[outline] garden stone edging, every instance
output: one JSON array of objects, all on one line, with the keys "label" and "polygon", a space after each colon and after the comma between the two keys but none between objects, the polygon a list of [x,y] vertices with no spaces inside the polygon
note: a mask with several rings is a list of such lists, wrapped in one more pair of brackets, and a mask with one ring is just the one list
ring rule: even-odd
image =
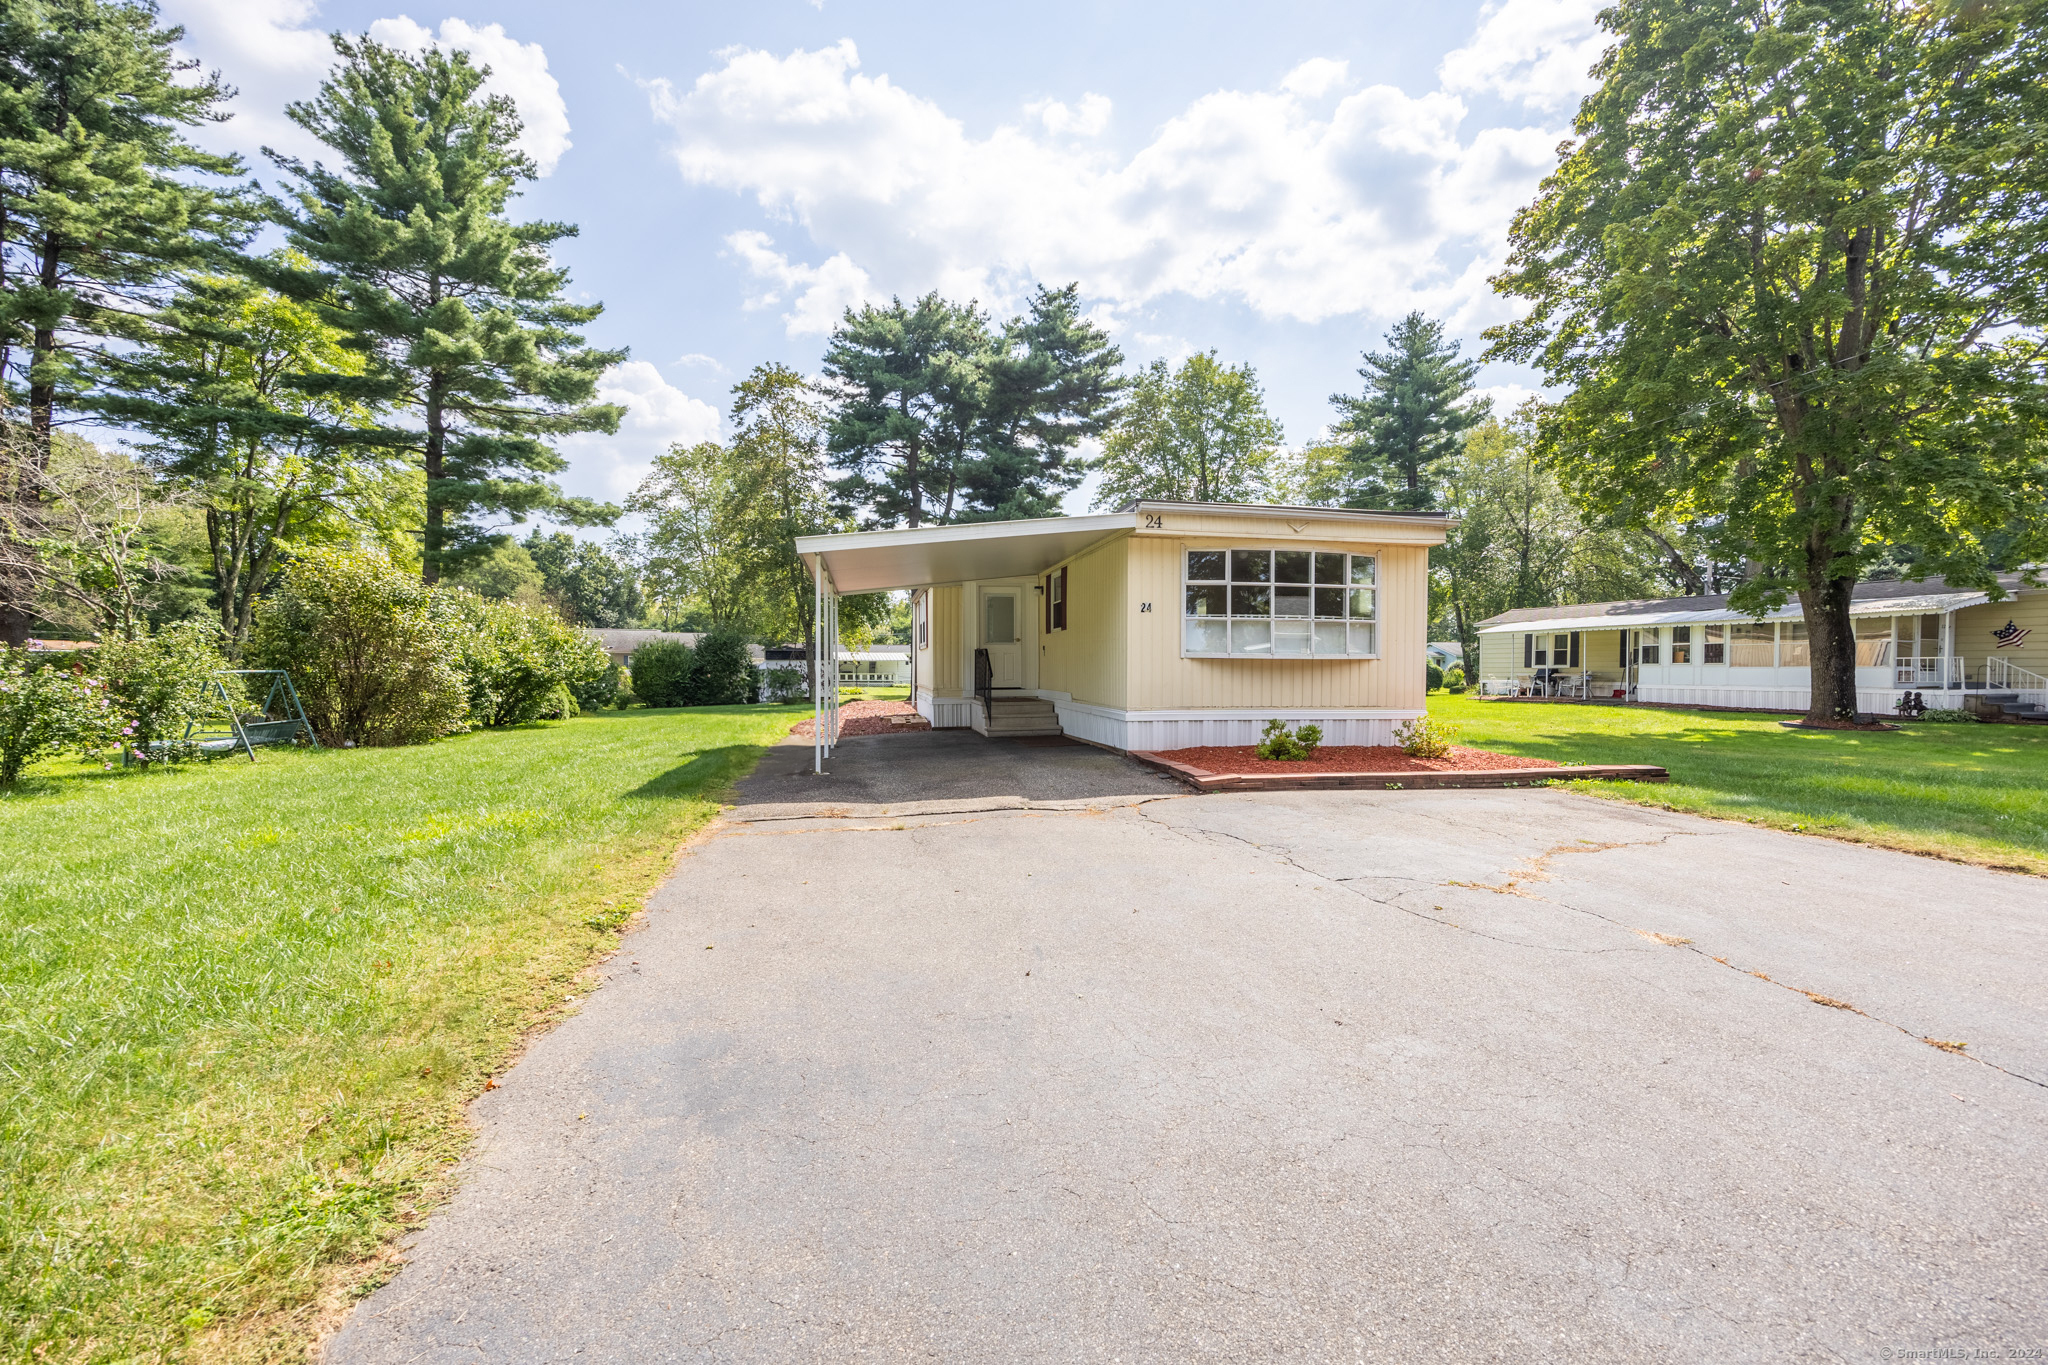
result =
[{"label": "garden stone edging", "polygon": [[1558,781],[1587,780],[1641,781],[1659,783],[1668,781],[1668,770],[1657,765],[1593,765],[1465,771],[1417,772],[1307,772],[1300,774],[1220,774],[1145,752],[1131,751],[1129,758],[1172,775],[1202,791],[1235,791],[1258,792],[1340,789],[1415,790],[1433,789],[1535,787]]}]

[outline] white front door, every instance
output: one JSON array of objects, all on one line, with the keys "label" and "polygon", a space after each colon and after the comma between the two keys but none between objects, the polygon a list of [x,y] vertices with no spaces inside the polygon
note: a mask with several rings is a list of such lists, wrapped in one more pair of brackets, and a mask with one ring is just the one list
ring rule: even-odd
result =
[{"label": "white front door", "polygon": [[991,589],[981,591],[979,645],[987,650],[993,674],[994,688],[1011,689],[1023,687],[1020,604],[1020,591],[1013,588]]}]

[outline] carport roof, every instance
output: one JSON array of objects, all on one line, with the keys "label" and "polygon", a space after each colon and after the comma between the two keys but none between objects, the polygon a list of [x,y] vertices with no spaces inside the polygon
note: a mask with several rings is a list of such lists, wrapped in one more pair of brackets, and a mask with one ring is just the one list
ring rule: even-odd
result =
[{"label": "carport roof", "polygon": [[1137,530],[1142,513],[1163,510],[1234,513],[1257,517],[1309,517],[1383,525],[1394,523],[1442,528],[1449,519],[1441,512],[1410,513],[1255,505],[1142,501],[1114,512],[1083,516],[959,524],[906,529],[798,537],[795,544],[801,558],[814,569],[822,562],[837,593],[850,594],[1007,578],[1032,577],[1114,535]]}]

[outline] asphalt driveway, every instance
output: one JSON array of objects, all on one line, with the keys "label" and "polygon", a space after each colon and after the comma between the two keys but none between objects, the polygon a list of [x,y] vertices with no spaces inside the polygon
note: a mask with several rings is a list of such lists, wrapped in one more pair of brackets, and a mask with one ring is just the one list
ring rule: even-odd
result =
[{"label": "asphalt driveway", "polygon": [[[925,1360],[976,1361],[1891,1359],[1911,1350],[2048,1348],[2048,887],[2042,881],[1544,790],[1186,796],[1095,750],[1007,747],[940,734],[849,742],[829,779],[799,779],[794,748],[764,764],[731,820],[694,848],[577,1017],[550,1034],[475,1109],[482,1137],[460,1194],[419,1236],[407,1270],[358,1308],[326,1356],[336,1362]],[[936,809],[910,810],[879,771],[896,747],[956,782]]]}]

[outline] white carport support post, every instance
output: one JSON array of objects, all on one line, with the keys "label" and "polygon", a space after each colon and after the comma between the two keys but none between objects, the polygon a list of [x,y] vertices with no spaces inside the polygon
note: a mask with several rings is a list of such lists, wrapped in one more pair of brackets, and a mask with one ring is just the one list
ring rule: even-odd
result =
[{"label": "white carport support post", "polygon": [[814,568],[814,624],[810,668],[814,705],[814,773],[824,773],[823,763],[830,757],[839,733],[838,634],[838,596],[820,555]]}]

